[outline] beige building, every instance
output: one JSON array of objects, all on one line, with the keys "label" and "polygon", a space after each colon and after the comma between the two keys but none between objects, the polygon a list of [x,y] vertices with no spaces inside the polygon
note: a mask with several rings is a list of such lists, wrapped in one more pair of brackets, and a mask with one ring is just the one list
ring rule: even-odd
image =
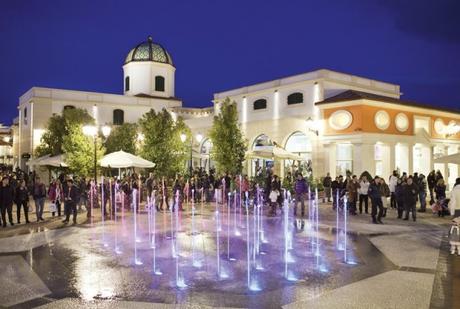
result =
[{"label": "beige building", "polygon": [[209,155],[212,143],[207,136],[214,116],[219,110],[223,100],[229,98],[237,104],[240,125],[248,142],[249,149],[244,171],[251,175],[266,167],[271,167],[280,177],[302,166],[312,171],[316,178],[328,172],[333,176],[349,171],[358,174],[366,170],[373,174],[388,176],[395,168],[409,173],[418,172],[426,174],[433,169],[440,169],[451,184],[460,173],[457,165],[435,164],[434,159],[440,156],[458,152],[460,145],[460,112],[411,102],[402,99],[399,85],[328,70],[318,70],[214,94],[213,104],[205,108],[184,108],[181,100],[175,97],[175,68],[170,55],[164,48],[149,38],[129,51],[123,65],[124,95],[33,87],[19,98],[19,117],[13,130],[18,142],[13,141],[14,153],[20,167],[26,168],[25,163],[37,146],[50,115],[61,112],[66,108],[78,107],[87,109],[94,117],[98,124],[118,125],[124,122],[135,122],[152,107],[156,110],[167,108],[174,117],[183,117],[194,133],[204,138],[195,141],[193,165],[208,169],[214,165]]}]

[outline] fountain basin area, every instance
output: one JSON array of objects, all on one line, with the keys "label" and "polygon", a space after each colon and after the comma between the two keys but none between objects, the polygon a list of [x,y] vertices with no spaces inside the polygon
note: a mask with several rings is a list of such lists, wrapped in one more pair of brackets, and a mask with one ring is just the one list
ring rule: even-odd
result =
[{"label": "fountain basin area", "polygon": [[248,215],[245,208],[229,208],[225,205],[205,204],[180,212],[154,212],[145,208],[135,216],[132,212],[118,213],[117,222],[113,220],[44,232],[53,234],[49,242],[21,253],[50,290],[52,299],[76,298],[88,301],[100,300],[135,301],[174,304],[182,303],[221,307],[279,308],[286,304],[312,298],[331,290],[395,268],[371,243],[365,236],[348,233],[346,239],[343,229],[334,225],[320,224],[323,212],[332,218],[336,213],[327,205],[320,206],[319,220],[293,217],[292,208],[276,216],[268,216],[268,209],[248,207]]}]

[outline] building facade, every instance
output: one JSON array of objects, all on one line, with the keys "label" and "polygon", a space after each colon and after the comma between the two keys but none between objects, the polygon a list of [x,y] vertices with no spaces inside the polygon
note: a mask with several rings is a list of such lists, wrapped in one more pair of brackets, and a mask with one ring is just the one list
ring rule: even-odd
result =
[{"label": "building facade", "polygon": [[[439,169],[447,177],[450,184],[460,174],[458,165],[435,164],[435,157],[460,152],[460,112],[412,102],[401,99],[401,89],[398,85],[323,69],[217,93],[211,106],[204,108],[192,108],[184,107],[181,100],[175,97],[175,68],[170,55],[164,48],[149,38],[129,51],[123,66],[124,95],[33,87],[20,98],[16,133],[18,141],[13,147],[20,167],[25,168],[25,162],[38,144],[49,117],[54,113],[60,113],[63,109],[77,107],[87,109],[99,124],[117,125],[126,122],[136,122],[147,110],[167,108],[174,117],[182,117],[195,134],[204,137],[194,143],[193,165],[208,169],[214,166],[209,154],[213,144],[207,136],[214,117],[219,112],[222,102],[227,98],[236,103],[239,114],[241,128],[248,142],[248,155],[245,164],[245,172],[251,175],[266,167],[272,168],[277,175],[283,176],[304,165],[313,171],[314,176],[319,177],[329,172],[332,176],[344,174],[348,171],[358,174],[366,170],[372,174],[387,176],[395,169],[409,173],[418,172],[426,174],[433,169]],[[278,159],[273,148],[281,149],[285,152],[295,154],[297,159]],[[261,152],[274,153],[272,157],[256,157]]]}]

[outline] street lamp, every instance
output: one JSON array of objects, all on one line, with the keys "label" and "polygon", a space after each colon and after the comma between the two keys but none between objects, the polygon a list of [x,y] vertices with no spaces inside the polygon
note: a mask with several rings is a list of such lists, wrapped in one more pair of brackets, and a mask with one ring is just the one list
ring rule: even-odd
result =
[{"label": "street lamp", "polygon": [[[189,169],[190,177],[192,177],[193,171],[193,138],[191,138],[190,141],[190,160]],[[201,143],[202,139],[203,141],[203,136],[201,133],[197,133],[197,134],[195,137],[198,143]],[[184,143],[185,143],[187,139],[187,135],[183,133],[180,136],[181,141]]]},{"label": "street lamp", "polygon": [[97,182],[97,135],[100,129],[102,133],[102,135],[106,138],[110,135],[111,131],[111,127],[106,125],[100,127],[92,125],[85,125],[82,129],[84,134],[93,138],[94,144],[94,177],[95,185]]},{"label": "street lamp", "polygon": [[316,127],[315,121],[310,117],[306,120],[307,131],[308,130],[313,133],[317,136],[319,136],[319,131]]}]

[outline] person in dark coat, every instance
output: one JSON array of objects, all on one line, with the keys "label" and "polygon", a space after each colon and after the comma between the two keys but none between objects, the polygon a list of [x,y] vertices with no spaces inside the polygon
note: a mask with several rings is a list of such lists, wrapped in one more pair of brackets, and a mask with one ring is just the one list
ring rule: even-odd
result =
[{"label": "person in dark coat", "polygon": [[413,221],[416,221],[416,204],[418,192],[418,188],[416,184],[414,183],[413,179],[410,175],[407,180],[407,184],[404,188],[404,196],[405,212],[405,216],[404,220],[408,220],[409,218],[409,212],[412,212],[412,215]]},{"label": "person in dark coat", "polygon": [[71,212],[73,215],[73,224],[77,224],[77,204],[79,201],[79,192],[78,187],[73,184],[73,180],[69,178],[67,181],[67,186],[64,187],[64,205],[66,218],[63,221],[63,223],[68,223],[70,218],[70,217]]},{"label": "person in dark coat", "polygon": [[[371,200],[372,207],[371,211],[372,221],[375,224],[383,224],[382,220],[381,219],[383,215],[383,207],[381,195],[380,184],[380,179],[377,175],[372,182],[371,182],[368,190],[368,194]],[[378,213],[377,215],[377,211],[378,209]]]},{"label": "person in dark coat", "polygon": [[435,172],[436,171],[432,170],[427,177],[427,181],[430,195],[430,204],[434,203],[434,190],[436,183],[436,177]]},{"label": "person in dark coat", "polygon": [[297,206],[300,202],[301,206],[301,215],[303,218],[305,211],[305,195],[308,191],[308,186],[305,180],[302,175],[302,174],[299,173],[295,182],[295,187],[294,185],[295,193],[295,200],[296,204],[294,208],[294,216],[296,215],[297,211]]},{"label": "person in dark coat", "polygon": [[403,215],[405,207],[404,204],[404,188],[406,185],[407,184],[400,179],[398,179],[397,184],[395,188],[395,197],[397,208],[398,215],[398,219],[401,219]]},{"label": "person in dark coat", "polygon": [[12,213],[12,209],[14,198],[14,191],[13,187],[9,184],[9,178],[5,176],[5,177],[2,178],[2,186],[0,190],[0,201],[1,215],[3,223],[3,227],[6,227],[6,213],[8,213],[8,219],[10,223],[11,226],[14,226]]},{"label": "person in dark coat", "polygon": [[26,223],[30,223],[29,220],[28,216],[29,210],[28,204],[29,198],[29,193],[26,184],[25,180],[21,180],[20,185],[16,190],[15,195],[15,202],[17,206],[17,223],[20,224],[21,210],[21,206],[24,210],[24,214],[26,222]]}]

